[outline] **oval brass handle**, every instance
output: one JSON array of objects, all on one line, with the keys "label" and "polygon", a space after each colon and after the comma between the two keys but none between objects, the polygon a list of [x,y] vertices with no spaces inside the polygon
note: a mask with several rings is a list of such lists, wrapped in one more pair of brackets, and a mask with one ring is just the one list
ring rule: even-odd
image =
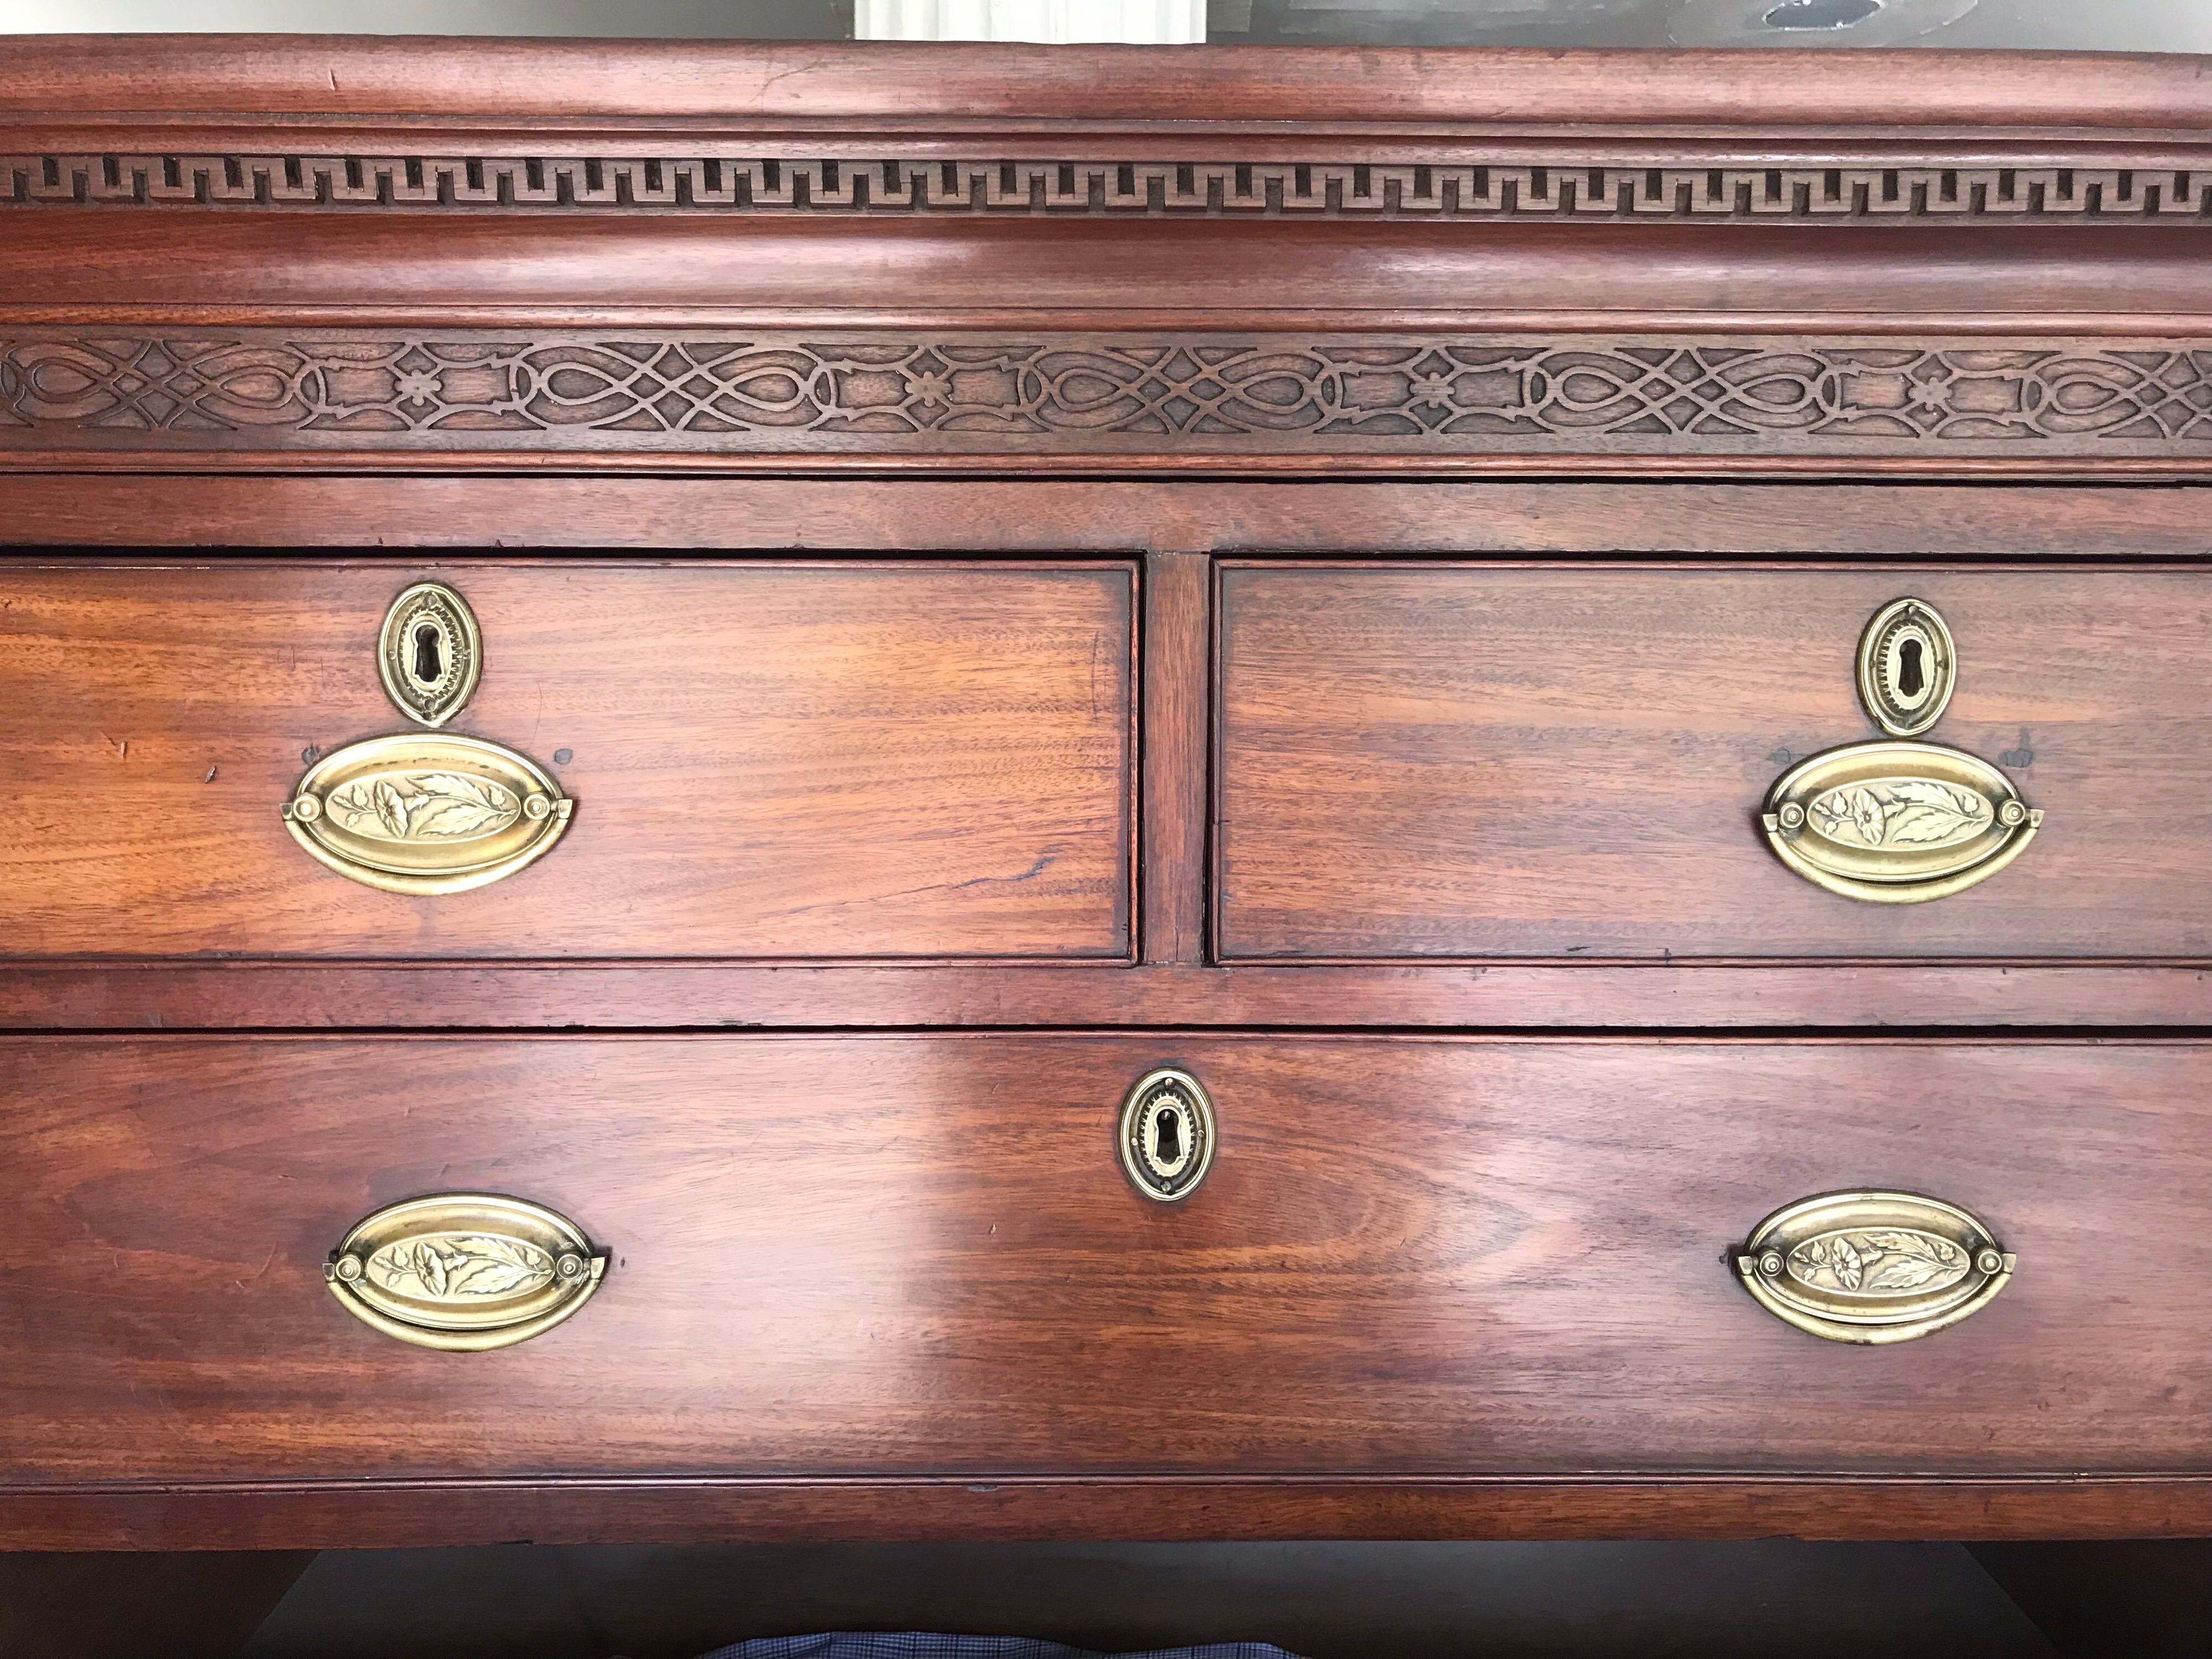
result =
[{"label": "oval brass handle", "polygon": [[2023,852],[2043,821],[2002,772],[1961,750],[1910,740],[1936,723],[1949,702],[1958,676],[1957,653],[1950,627],[1932,604],[1904,597],[1882,606],[1868,623],[1858,647],[1857,687],[1868,714],[1892,739],[1835,748],[1792,766],[1771,787],[1760,817],[1770,846],[1789,867],[1826,890],[1858,900],[1891,903],[1921,902],[1956,893],[1990,878]]},{"label": "oval brass handle", "polygon": [[1956,1206],[1926,1196],[1887,1191],[1850,1191],[1807,1198],[1773,1212],[1756,1227],[1735,1259],[1739,1277],[1762,1305],[1796,1328],[1832,1340],[1884,1345],[1917,1339],[1960,1322],[1988,1304],[2008,1283],[2017,1263],[1977,1218]]},{"label": "oval brass handle", "polygon": [[514,874],[549,852],[572,819],[574,804],[549,775],[525,757],[495,744],[453,734],[404,733],[355,743],[319,758],[300,780],[282,812],[294,839],[319,861],[348,878],[385,890],[418,895],[448,893],[478,887]]},{"label": "oval brass handle", "polygon": [[1188,1198],[1206,1177],[1213,1160],[1217,1139],[1214,1109],[1207,1091],[1194,1075],[1179,1068],[1162,1067],[1145,1075],[1125,1094],[1116,1136],[1121,1167],[1133,1186],[1146,1198],[1166,1204]]},{"label": "oval brass handle", "polygon": [[495,743],[434,731],[466,706],[479,681],[483,655],[480,626],[463,595],[444,584],[425,581],[403,590],[386,613],[377,646],[380,676],[393,705],[419,726],[434,729],[359,741],[313,761],[280,810],[291,835],[311,856],[347,878],[381,890],[418,896],[465,891],[513,875],[550,851],[568,824],[574,807],[550,775],[526,757]]},{"label": "oval brass handle", "polygon": [[490,1194],[453,1194],[418,1198],[380,1209],[356,1224],[330,1255],[325,1268],[327,1286],[348,1311],[380,1331],[416,1346],[451,1351],[480,1351],[510,1346],[541,1334],[575,1314],[603,1280],[608,1260],[573,1223],[552,1211],[522,1200]]},{"label": "oval brass handle", "polygon": [[2043,812],[2029,808],[2004,773],[1969,754],[1938,745],[1904,741],[1875,741],[1832,750],[1800,763],[1784,774],[1771,790],[1761,819],[1770,846],[1789,867],[1829,891],[1872,902],[1923,902],[1960,891],[1996,874],[2024,851],[2043,822]]}]

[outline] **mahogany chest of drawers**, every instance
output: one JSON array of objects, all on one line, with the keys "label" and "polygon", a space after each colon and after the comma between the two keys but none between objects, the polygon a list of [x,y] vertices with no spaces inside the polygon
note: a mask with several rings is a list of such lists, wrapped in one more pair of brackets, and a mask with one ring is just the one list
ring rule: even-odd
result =
[{"label": "mahogany chest of drawers", "polygon": [[0,1545],[88,1548],[832,1537],[2079,1536],[2204,1533],[2212,1519],[2212,95],[2179,61],[1864,54],[1754,76],[1727,56],[927,50],[183,40],[25,46],[0,95]]}]

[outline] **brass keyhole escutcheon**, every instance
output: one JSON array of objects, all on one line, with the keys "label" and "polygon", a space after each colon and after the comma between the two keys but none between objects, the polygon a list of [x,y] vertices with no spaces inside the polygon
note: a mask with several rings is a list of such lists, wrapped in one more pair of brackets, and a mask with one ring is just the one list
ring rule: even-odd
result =
[{"label": "brass keyhole escutcheon", "polygon": [[1831,892],[1862,901],[1897,904],[1923,902],[1963,891],[2006,868],[2030,843],[2043,821],[2004,771],[1963,750],[1912,738],[1933,726],[1948,706],[1957,680],[1956,651],[1948,623],[1930,604],[1904,597],[1881,606],[1860,635],[1856,669],[1861,701],[1887,738],[1825,750],[1792,766],[1773,784],[1759,817],[1771,848],[1789,868]]},{"label": "brass keyhole escutcheon", "polygon": [[1144,1196],[1160,1202],[1176,1202],[1188,1196],[1204,1180],[1212,1162],[1216,1136],[1213,1107],[1205,1088],[1189,1073],[1170,1066],[1149,1073],[1130,1089],[1123,1102],[1117,1135],[1121,1163],[1128,1179]]},{"label": "brass keyhole escutcheon", "polygon": [[465,598],[443,583],[423,581],[404,590],[387,610],[377,641],[378,672],[386,694],[418,726],[432,728],[368,738],[316,757],[279,809],[293,839],[316,860],[347,878],[382,890],[415,896],[450,895],[483,886],[515,873],[547,853],[570,822],[574,805],[552,775],[529,757],[488,739],[442,733],[435,730],[467,705],[478,684],[483,656],[479,624]]},{"label": "brass keyhole escutcheon", "polygon": [[441,582],[413,584],[398,595],[387,611],[379,641],[379,667],[384,687],[394,705],[419,725],[435,730],[461,711],[475,693],[481,674],[482,636],[473,611],[458,591]]},{"label": "brass keyhole escutcheon", "polygon": [[1955,649],[1948,624],[1933,607],[1917,599],[1905,597],[1883,606],[1870,621],[1860,639],[1858,685],[1868,714],[1891,737],[1912,738],[1933,726],[1947,708],[1955,684]]}]

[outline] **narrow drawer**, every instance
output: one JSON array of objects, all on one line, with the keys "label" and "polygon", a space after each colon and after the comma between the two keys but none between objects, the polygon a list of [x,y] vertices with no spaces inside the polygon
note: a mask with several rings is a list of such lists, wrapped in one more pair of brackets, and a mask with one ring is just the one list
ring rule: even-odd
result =
[{"label": "narrow drawer", "polygon": [[[2212,575],[2174,568],[1516,567],[1437,563],[1414,567],[1228,567],[1221,575],[1218,778],[1218,947],[1236,959],[2203,959],[2212,949]],[[2032,842],[1978,884],[1924,902],[1875,902],[1823,888],[1784,864],[1761,824],[1778,781],[1812,756],[1885,738],[1861,704],[1856,667],[1862,636],[1889,603],[1910,596],[1933,606],[1954,640],[1955,689],[1941,719],[1917,739],[1969,757],[1980,791],[2041,815]]]},{"label": "narrow drawer", "polygon": [[[2212,1057],[2202,1043],[1271,1037],[733,1035],[683,1038],[42,1038],[0,1042],[0,1414],[9,1483],[630,1474],[1902,1472],[2208,1471],[2212,1451]],[[561,1325],[496,1352],[446,1352],[398,1340],[352,1316],[325,1285],[325,1261],[365,1215],[429,1194],[510,1194],[557,1211],[608,1255],[599,1288]],[[1876,1347],[1820,1340],[1768,1311],[1741,1283],[1735,1260],[1764,1217],[1802,1198],[1864,1187],[1928,1195],[1978,1217],[2018,1265],[1987,1304],[1933,1335]],[[1209,1091],[1218,1133],[1204,1181],[1176,1203],[1141,1197],[1116,1157],[1123,1092],[1169,1062]]]},{"label": "narrow drawer", "polygon": [[[363,561],[223,562],[196,567],[9,563],[0,567],[0,763],[18,809],[0,816],[6,957],[557,959],[1124,958],[1131,947],[1133,568],[1125,564],[615,562],[472,562],[427,568]],[[565,832],[532,867],[474,890],[397,894],[347,879],[308,854],[280,815],[313,761],[390,733],[479,738],[527,757],[574,805]],[[422,732],[382,690],[378,641],[394,596],[430,577],[461,595],[481,631],[481,675],[473,698],[436,733]]]}]

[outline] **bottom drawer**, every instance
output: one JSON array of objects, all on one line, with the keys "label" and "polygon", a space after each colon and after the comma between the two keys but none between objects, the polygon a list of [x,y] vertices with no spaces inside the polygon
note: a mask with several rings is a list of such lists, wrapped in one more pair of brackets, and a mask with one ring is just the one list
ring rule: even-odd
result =
[{"label": "bottom drawer", "polygon": [[[0,1045],[0,1441],[9,1486],[586,1476],[1793,1474],[2191,1473],[2212,1467],[2212,1068],[2200,1043],[1002,1036],[748,1036],[14,1040]],[[324,1282],[331,1249],[371,1210],[423,1194],[512,1193],[573,1218],[610,1256],[599,1290],[559,1328],[495,1352],[441,1352],[396,1340],[351,1316]],[[1868,1348],[1817,1340],[1764,1310],[1737,1278],[1736,1251],[1760,1218],[1793,1199],[1857,1186],[1930,1194],[1972,1211],[2018,1259],[2017,1276],[1972,1317],[1923,1340]],[[1135,1078],[1170,1062],[1203,1079],[1219,1115],[1211,1171],[1182,1202],[1140,1197],[1117,1158],[1119,1103]]]}]

